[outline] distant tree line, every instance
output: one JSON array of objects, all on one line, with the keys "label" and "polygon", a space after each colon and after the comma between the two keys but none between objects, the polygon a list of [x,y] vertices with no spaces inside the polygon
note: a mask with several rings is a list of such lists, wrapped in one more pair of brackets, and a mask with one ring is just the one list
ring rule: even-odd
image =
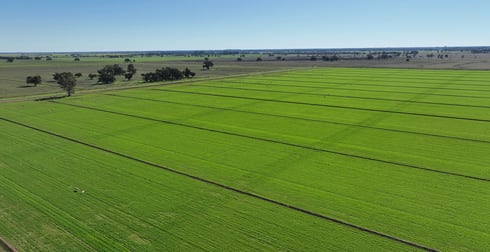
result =
[{"label": "distant tree line", "polygon": [[[86,76],[91,80],[97,79],[97,83],[109,84],[115,82],[117,76],[123,76],[129,81],[134,77],[137,72],[137,70],[134,64],[129,64],[126,69],[116,63],[112,65],[107,65],[102,68],[97,70],[97,74],[93,73],[90,73]],[[157,69],[153,72],[140,74],[145,82],[172,81],[180,80],[186,78],[192,78],[197,74],[186,67],[182,72],[178,68],[164,67],[160,69]],[[57,72],[53,74],[53,78],[60,87],[67,92],[67,95],[70,96],[75,93],[75,87],[77,82],[77,78],[81,78],[84,74],[80,73],[64,72],[59,73]],[[26,83],[36,86],[42,82],[41,76],[36,75],[26,77]],[[214,64],[206,58],[203,64],[203,68],[211,68]],[[125,60],[125,62],[131,62],[126,60]]]},{"label": "distant tree line", "polygon": [[26,55],[23,55],[19,56],[0,56],[0,60],[7,60],[9,62],[13,62],[15,60],[32,60],[33,58],[34,57],[24,56]]}]

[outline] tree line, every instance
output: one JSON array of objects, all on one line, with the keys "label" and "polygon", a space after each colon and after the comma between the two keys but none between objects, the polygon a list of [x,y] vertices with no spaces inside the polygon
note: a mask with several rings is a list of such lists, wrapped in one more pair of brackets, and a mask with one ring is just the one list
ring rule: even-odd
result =
[{"label": "tree line", "polygon": [[166,67],[164,67],[160,69],[156,69],[155,72],[150,72],[141,74],[142,77],[145,82],[150,82],[169,81],[173,81],[180,80],[186,78],[192,78],[196,75],[194,71],[193,73],[189,68],[187,68],[183,71],[181,71],[176,68]]},{"label": "tree line", "polygon": [[[87,75],[90,80],[97,78],[97,83],[108,84],[115,82],[117,76],[122,76],[129,81],[132,79],[137,72],[137,70],[134,64],[129,64],[126,69],[117,64],[107,65],[97,71],[97,74],[91,73]],[[155,72],[141,73],[144,82],[173,81],[180,80],[186,78],[192,78],[197,74],[188,68],[186,68],[182,71],[176,68],[168,67],[162,67],[164,68],[154,70]],[[75,93],[75,88],[78,78],[82,77],[82,73],[63,72],[59,73],[57,72],[53,74],[53,78],[60,87],[67,92],[67,95],[70,96]],[[42,79],[40,75],[26,77],[26,83],[36,86],[42,82]],[[203,67],[208,69],[213,66],[212,61],[207,60],[203,63]]]}]

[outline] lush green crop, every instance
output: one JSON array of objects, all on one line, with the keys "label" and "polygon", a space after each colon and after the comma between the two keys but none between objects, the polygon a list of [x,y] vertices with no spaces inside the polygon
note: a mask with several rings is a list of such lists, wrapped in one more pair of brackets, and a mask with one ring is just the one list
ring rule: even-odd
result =
[{"label": "lush green crop", "polygon": [[[48,102],[31,102],[1,105],[0,116],[11,121],[2,121],[2,156],[0,170],[0,186],[5,193],[0,203],[17,207],[5,212],[10,224],[0,225],[3,232],[19,221],[19,232],[43,224],[56,226],[66,241],[63,248],[81,247],[127,249],[246,249],[359,250],[411,248],[387,238],[335,223],[331,219],[368,229],[430,248],[444,250],[488,250],[490,237],[490,170],[490,100],[490,73],[477,71],[374,69],[316,69],[278,74],[79,96]],[[33,221],[24,223],[15,208],[38,215]],[[87,189],[87,195],[73,193],[70,188],[77,185]],[[226,187],[220,187],[190,178],[183,174],[195,176]],[[43,244],[50,238],[32,233],[38,240],[32,244]],[[167,167],[181,174],[166,171],[145,162]],[[28,241],[14,240],[19,246],[29,248]],[[16,232],[8,231],[6,237],[15,237]],[[312,217],[312,213],[332,219]],[[295,209],[284,208],[281,204],[290,205]]]}]

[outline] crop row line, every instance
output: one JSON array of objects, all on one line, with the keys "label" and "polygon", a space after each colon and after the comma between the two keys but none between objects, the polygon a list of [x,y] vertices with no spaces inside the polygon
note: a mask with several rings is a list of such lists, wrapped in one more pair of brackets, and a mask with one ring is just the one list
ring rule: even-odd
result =
[{"label": "crop row line", "polygon": [[232,83],[243,84],[248,84],[268,86],[274,86],[295,87],[304,88],[319,89],[323,89],[321,90],[328,89],[338,90],[359,91],[373,92],[382,93],[390,93],[411,94],[418,95],[441,96],[450,97],[467,98],[490,99],[490,97],[481,96],[463,95],[442,94],[426,93],[406,91],[377,90],[368,89],[350,88],[341,87],[323,86],[324,87],[317,86],[286,84],[277,84],[279,83],[270,84],[258,82],[254,82],[246,81],[248,82],[238,81],[232,81],[230,78],[225,81],[221,80],[214,81],[216,82]]},{"label": "crop row line", "polygon": [[[299,80],[294,80],[294,82],[311,83],[322,83],[326,84],[327,83],[339,85],[360,86],[364,86],[385,87],[403,88],[424,89],[446,90],[455,91],[467,91],[486,92],[490,92],[490,90],[486,89],[476,89],[456,88],[434,87],[411,86],[399,85],[382,84],[364,83],[361,84],[357,83],[342,83],[326,81],[318,82],[314,82],[308,81],[303,79]],[[277,81],[285,81],[284,79],[280,78],[269,77],[267,78],[262,78],[262,80]],[[291,78],[288,80],[291,81]]]},{"label": "crop row line", "polygon": [[140,100],[144,100],[149,101],[163,103],[181,105],[188,106],[200,108],[207,108],[219,110],[236,112],[259,115],[298,120],[330,124],[362,128],[400,133],[419,135],[433,137],[465,141],[485,143],[490,143],[490,141],[468,138],[459,137],[443,135],[420,132],[379,127],[356,124],[346,123],[342,122],[319,119],[308,118],[285,115],[250,111],[231,108],[227,108],[205,105],[199,105],[188,103],[178,102],[147,98],[130,96],[125,95],[111,94],[104,94],[109,96]]},{"label": "crop row line", "polygon": [[412,247],[429,251],[437,251],[437,250],[423,245],[386,234],[364,227],[331,217],[292,205],[269,198],[253,193],[245,191],[223,184],[181,171],[165,166],[134,157],[95,145],[88,143],[69,137],[15,121],[5,118],[0,118],[1,120],[27,128],[31,129],[53,136],[92,148],[121,157],[170,172],[195,180],[228,190],[243,195],[257,199],[283,207],[312,216],[355,229],[367,233],[381,237],[407,245]]},{"label": "crop row line", "polygon": [[430,172],[447,175],[488,182],[490,182],[490,179],[445,171],[409,164],[387,160],[347,153],[304,145],[259,137],[237,133],[216,129],[207,128],[199,126],[166,120],[152,118],[124,113],[103,109],[95,108],[87,106],[51,101],[53,103],[80,108],[113,114],[121,116],[136,118],[150,121],[157,122],[189,128],[210,132],[218,133],[228,135],[260,141],[289,146],[297,148],[321,152],[343,156],[382,163]]},{"label": "crop row line", "polygon": [[429,102],[425,101],[414,101],[399,99],[380,98],[372,97],[353,96],[347,95],[324,94],[314,93],[301,92],[297,92],[278,90],[269,90],[249,88],[233,87],[217,86],[202,84],[193,85],[191,86],[206,87],[228,89],[246,90],[255,91],[277,93],[307,95],[327,97],[335,97],[353,99],[373,100],[384,101],[400,102],[409,103],[414,103],[434,105],[453,106],[467,107],[482,108],[490,108],[490,106],[476,105],[461,104],[451,103]]},{"label": "crop row line", "polygon": [[251,100],[260,101],[292,104],[313,106],[326,107],[344,109],[365,111],[386,113],[401,114],[416,116],[432,117],[448,119],[462,120],[471,121],[486,122],[490,122],[490,119],[486,119],[463,117],[449,116],[441,115],[420,113],[399,111],[387,110],[367,108],[355,107],[336,105],[313,103],[294,101],[278,100],[262,98],[250,97],[241,96],[233,95],[215,94],[205,93],[186,91],[175,90],[163,89],[151,89],[154,90],[164,92],[170,92],[190,94],[220,97]]},{"label": "crop row line", "polygon": [[[282,76],[296,78],[302,78],[315,79],[322,80],[326,78],[330,78],[338,80],[344,79],[355,80],[355,81],[359,80],[361,81],[369,79],[372,80],[386,80],[390,82],[396,82],[401,79],[405,83],[435,84],[441,84],[439,83],[433,83],[433,81],[440,82],[438,81],[445,82],[450,81],[451,85],[460,86],[477,86],[490,87],[490,85],[482,84],[471,84],[474,82],[485,83],[488,77],[474,78],[464,76],[460,74],[453,76],[449,78],[435,78],[413,77],[409,77],[412,75],[402,75],[397,73],[397,78],[393,78],[394,73],[390,74],[380,75],[364,75],[356,73],[352,73],[348,75],[342,75],[330,72],[325,75],[310,74],[300,73],[302,74],[294,73],[290,73],[283,75],[271,75],[271,77],[280,77]],[[469,84],[451,83],[456,81],[457,82],[464,82]]]},{"label": "crop row line", "polygon": [[[471,82],[475,81],[484,82],[488,79],[474,80],[468,80],[467,78],[461,79],[455,79],[453,78],[449,79],[431,78],[430,79],[424,78],[413,78],[399,77],[398,73],[396,79],[390,79],[390,77],[382,76],[374,76],[360,75],[356,74],[354,75],[337,75],[331,74],[323,76],[302,74],[303,75],[291,74],[287,74],[286,77],[299,78],[305,79],[305,78],[317,80],[323,80],[326,78],[334,77],[331,79],[339,80],[348,78],[349,80],[353,80],[357,81],[358,80],[362,81],[367,79],[366,78],[372,79],[376,80],[377,79],[381,79],[384,81],[392,82],[396,82],[401,79],[404,80],[424,80],[424,82],[415,81],[403,81],[403,83],[407,83],[430,84],[435,84],[429,82],[425,82],[426,81],[460,81]],[[480,84],[460,84],[450,83],[450,85],[459,86],[475,86],[490,87],[490,85]],[[270,77],[276,77],[275,75]],[[435,83],[436,84],[442,84],[440,83]],[[362,77],[367,77],[363,79]]]}]

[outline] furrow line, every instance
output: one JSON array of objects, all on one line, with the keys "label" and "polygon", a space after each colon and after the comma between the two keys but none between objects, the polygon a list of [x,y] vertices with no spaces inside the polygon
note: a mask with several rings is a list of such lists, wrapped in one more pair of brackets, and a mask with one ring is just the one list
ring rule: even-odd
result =
[{"label": "furrow line", "polygon": [[279,93],[290,94],[307,95],[327,97],[336,97],[352,99],[375,100],[382,101],[386,101],[397,102],[426,104],[433,105],[456,106],[464,107],[483,108],[490,108],[490,106],[476,105],[461,104],[451,103],[429,102],[423,101],[414,101],[398,99],[380,98],[372,97],[352,96],[346,95],[324,94],[301,92],[297,92],[278,90],[268,90],[249,88],[231,87],[217,86],[202,84],[191,85],[190,86],[215,88],[228,89],[244,90],[266,92]]},{"label": "furrow line", "polygon": [[[482,89],[475,89],[459,88],[455,88],[433,87],[412,86],[398,85],[384,84],[364,83],[334,83],[337,84],[355,85],[358,86],[372,86],[387,87],[404,88],[425,89],[447,90],[456,91],[467,91],[486,92],[490,92],[490,90]],[[274,79],[270,78],[268,79],[264,79],[262,80],[279,81],[284,81],[284,79]],[[307,81],[303,80],[294,80],[295,82],[314,83],[314,82]],[[316,82],[319,83],[331,83],[333,82],[326,81],[324,82]]]},{"label": "furrow line", "polygon": [[397,111],[377,109],[344,106],[313,103],[302,102],[296,101],[274,100],[275,99],[258,98],[241,96],[232,95],[216,94],[205,93],[186,91],[163,89],[151,89],[154,90],[164,92],[169,92],[190,94],[210,96],[241,99],[270,102],[303,105],[314,106],[335,108],[344,109],[365,111],[386,113],[401,114],[416,116],[432,117],[448,119],[461,120],[471,121],[486,122],[490,122],[490,119],[484,119],[463,117],[449,116],[439,115],[433,114],[429,114],[410,112]]},{"label": "furrow line", "polygon": [[44,133],[53,136],[92,148],[121,157],[170,172],[195,180],[225,189],[243,195],[257,199],[296,211],[341,225],[367,233],[388,239],[397,242],[419,249],[430,251],[437,251],[436,249],[413,242],[361,226],[354,224],[305,209],[256,194],[210,180],[194,175],[190,174],[168,167],[155,163],[144,160],[124,154],[88,143],[52,132],[5,118],[0,117],[1,120],[17,125]]},{"label": "furrow line", "polygon": [[136,97],[124,95],[112,94],[104,94],[108,96],[147,101],[163,103],[179,105],[201,108],[207,108],[225,111],[229,111],[266,116],[290,119],[330,124],[362,128],[384,131],[388,131],[392,132],[418,135],[441,138],[457,140],[474,142],[485,143],[490,143],[490,141],[468,138],[459,137],[443,135],[427,133],[404,130],[386,128],[347,123],[340,122],[321,119],[316,119],[276,114],[269,113],[248,111],[230,108],[225,108],[213,106],[205,105],[199,105],[188,103],[170,101],[147,98],[140,97]]},{"label": "furrow line", "polygon": [[[394,93],[407,94],[422,95],[437,96],[452,97],[465,98],[486,99],[490,99],[490,97],[481,96],[463,95],[442,94],[426,93],[417,92],[403,91],[378,90],[367,89],[351,88],[338,87],[326,86],[321,87],[319,86],[315,86],[287,84],[280,84],[276,83],[272,84],[263,83],[246,81],[246,82],[241,81],[221,80],[216,80],[215,82],[231,83],[244,84],[248,84],[268,86],[275,86],[294,87],[305,88],[320,89],[324,90],[325,89],[341,90],[356,91],[374,92],[381,93]],[[337,85],[342,85],[340,84],[334,84]]]},{"label": "furrow line", "polygon": [[151,121],[157,122],[189,128],[205,131],[217,133],[261,141],[283,145],[315,151],[328,153],[343,156],[371,161],[388,164],[414,169],[447,175],[488,182],[490,182],[490,179],[445,171],[414,165],[398,162],[370,157],[347,153],[304,145],[293,143],[291,143],[273,139],[269,139],[221,130],[202,127],[188,124],[165,120],[146,117],[102,109],[79,105],[78,105],[53,101],[50,102],[62,105],[76,107],[90,110],[102,112],[128,117],[136,118]]},{"label": "furrow line", "polygon": [[[389,82],[396,82],[401,79],[404,80],[423,80],[423,82],[415,81],[402,81],[405,83],[430,84],[434,84],[429,81],[462,81],[470,83],[473,82],[483,82],[488,81],[483,78],[476,80],[469,80],[466,76],[464,80],[457,80],[453,79],[458,77],[454,76],[455,77],[450,79],[430,78],[411,78],[401,77],[398,73],[396,79],[390,79],[390,77],[386,78],[386,76],[381,76],[359,75],[354,72],[355,76],[351,75],[341,75],[343,76],[331,74],[322,76],[305,74],[300,75],[294,74],[289,74],[285,75],[285,77],[297,79],[298,78],[306,79],[305,78],[316,80],[323,80],[333,77],[333,79],[338,80],[349,78],[349,80],[366,80],[366,78],[371,79],[381,79],[386,80]],[[451,85],[458,86],[475,86],[490,87],[490,85],[480,84],[461,84],[451,83]],[[280,77],[278,76],[270,76],[273,77]]]}]

